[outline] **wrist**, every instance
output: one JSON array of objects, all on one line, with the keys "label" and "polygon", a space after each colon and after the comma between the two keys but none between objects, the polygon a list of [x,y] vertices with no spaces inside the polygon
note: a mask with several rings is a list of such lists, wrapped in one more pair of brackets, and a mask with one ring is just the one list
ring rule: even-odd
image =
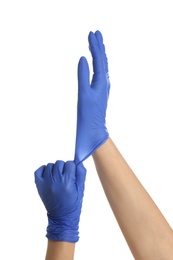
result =
[{"label": "wrist", "polygon": [[48,222],[46,238],[56,241],[61,241],[72,242],[74,243],[78,241],[79,239],[79,230],[78,232],[79,227],[78,222],[79,224],[79,218],[71,219],[70,215],[68,218],[69,219],[54,218],[53,218],[48,215]]},{"label": "wrist", "polygon": [[48,243],[46,256],[46,260],[55,260],[59,259],[64,260],[73,260],[74,258],[75,243],[71,243],[62,241],[55,241],[48,239]]}]

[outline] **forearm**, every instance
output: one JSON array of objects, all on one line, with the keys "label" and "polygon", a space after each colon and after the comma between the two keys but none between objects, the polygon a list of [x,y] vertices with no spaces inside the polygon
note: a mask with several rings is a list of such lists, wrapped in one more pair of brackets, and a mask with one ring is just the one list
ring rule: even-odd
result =
[{"label": "forearm", "polygon": [[46,260],[73,260],[74,258],[75,243],[64,242],[49,240],[48,238],[48,243],[46,256]]},{"label": "forearm", "polygon": [[121,229],[128,244],[136,260],[137,259],[173,259],[173,237],[172,230],[167,222],[151,198],[128,165],[109,137],[106,143],[101,146],[93,155],[94,160],[98,174],[108,200]]}]

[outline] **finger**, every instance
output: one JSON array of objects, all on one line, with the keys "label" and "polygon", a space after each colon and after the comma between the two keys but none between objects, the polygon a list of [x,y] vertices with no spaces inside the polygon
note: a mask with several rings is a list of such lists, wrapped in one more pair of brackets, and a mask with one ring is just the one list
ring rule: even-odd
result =
[{"label": "finger", "polygon": [[40,179],[43,178],[43,173],[46,167],[45,165],[44,165],[40,167],[34,172],[35,178],[35,182],[38,177]]},{"label": "finger", "polygon": [[103,42],[103,38],[101,33],[98,29],[95,33],[96,38],[100,49],[104,65],[105,72],[107,73],[108,71],[108,63],[106,54],[105,50],[105,46]]},{"label": "finger", "polygon": [[53,175],[52,177],[54,164],[52,163],[48,163],[43,173],[43,177],[45,180],[46,181],[52,181]]},{"label": "finger", "polygon": [[76,165],[74,161],[67,161],[64,166],[63,172],[63,176],[66,183],[73,184],[75,183],[75,177],[76,169]]},{"label": "finger", "polygon": [[93,72],[95,73],[104,72],[104,64],[101,51],[99,45],[99,44],[95,35],[93,32],[90,32],[88,37],[89,45],[89,46],[93,60]]},{"label": "finger", "polygon": [[100,31],[98,29],[95,33],[96,38],[100,49],[104,54],[105,51],[105,47],[103,43],[103,37]]},{"label": "finger", "polygon": [[62,176],[65,162],[61,160],[57,160],[54,165],[53,170],[53,178],[57,181],[59,181]]},{"label": "finger", "polygon": [[78,64],[78,87],[79,95],[86,92],[89,88],[90,84],[90,80],[89,69],[88,63],[85,57],[81,57]]}]

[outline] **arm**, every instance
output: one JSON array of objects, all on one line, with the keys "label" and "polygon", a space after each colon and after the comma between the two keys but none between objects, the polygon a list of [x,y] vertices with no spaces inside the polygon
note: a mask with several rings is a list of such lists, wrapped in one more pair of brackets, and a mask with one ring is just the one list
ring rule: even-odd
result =
[{"label": "arm", "polygon": [[54,164],[50,163],[46,166],[42,166],[35,171],[35,181],[38,192],[43,203],[47,211],[48,220],[48,224],[46,236],[48,239],[48,245],[47,249],[46,260],[72,260],[74,256],[75,243],[79,240],[79,234],[78,230],[83,198],[84,192],[84,185],[85,181],[86,171],[83,164],[76,165],[73,161],[69,161],[65,162],[59,160]]},{"label": "arm", "polygon": [[[91,85],[89,83],[89,71],[87,62],[85,58],[80,59],[78,67],[78,79],[79,85],[78,106],[77,129],[75,159],[77,161],[82,161],[92,154],[97,170],[99,176],[111,207],[132,253],[136,259],[152,260],[163,259],[173,259],[173,236],[171,228],[149,195],[139,181],[109,137],[105,124],[106,110],[110,86],[108,72],[108,65],[101,33],[97,31],[89,34],[89,44],[93,62],[93,70],[94,72]],[[103,137],[98,140],[99,136]]]},{"label": "arm", "polygon": [[50,240],[48,238],[48,244],[47,249],[46,260],[73,260],[74,258],[75,243],[62,242]]},{"label": "arm", "polygon": [[173,259],[173,234],[172,230],[162,214],[147,192],[139,181],[122,156],[110,138],[103,144],[103,145],[94,152],[93,157],[99,177],[108,200],[114,214],[117,220],[123,234],[135,259],[145,259],[149,260],[160,259]]}]

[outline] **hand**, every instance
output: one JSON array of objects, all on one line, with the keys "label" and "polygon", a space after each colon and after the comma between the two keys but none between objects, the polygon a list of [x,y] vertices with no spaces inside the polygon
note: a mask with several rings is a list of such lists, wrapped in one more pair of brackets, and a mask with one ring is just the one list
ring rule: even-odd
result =
[{"label": "hand", "polygon": [[42,166],[35,171],[35,181],[38,192],[44,204],[47,211],[48,221],[47,233],[46,237],[52,240],[60,241],[73,242],[77,242],[79,238],[78,235],[78,226],[80,218],[82,203],[84,192],[84,187],[86,172],[86,170],[82,164],[79,164],[76,168],[76,164],[72,161],[63,162],[58,160],[55,164],[50,163],[46,166]]},{"label": "hand", "polygon": [[98,30],[94,33],[90,31],[88,39],[89,41],[89,46],[93,60],[93,69],[94,73],[92,78],[91,85],[90,83],[89,68],[88,63],[85,57],[81,57],[79,61],[78,68],[78,96],[77,119],[77,129],[76,138],[75,157],[75,161],[77,165],[88,157],[100,146],[107,140],[109,135],[106,128],[105,122],[107,103],[109,95],[110,85],[108,73],[108,67],[107,58],[105,52],[105,47],[103,41],[102,35]]}]

